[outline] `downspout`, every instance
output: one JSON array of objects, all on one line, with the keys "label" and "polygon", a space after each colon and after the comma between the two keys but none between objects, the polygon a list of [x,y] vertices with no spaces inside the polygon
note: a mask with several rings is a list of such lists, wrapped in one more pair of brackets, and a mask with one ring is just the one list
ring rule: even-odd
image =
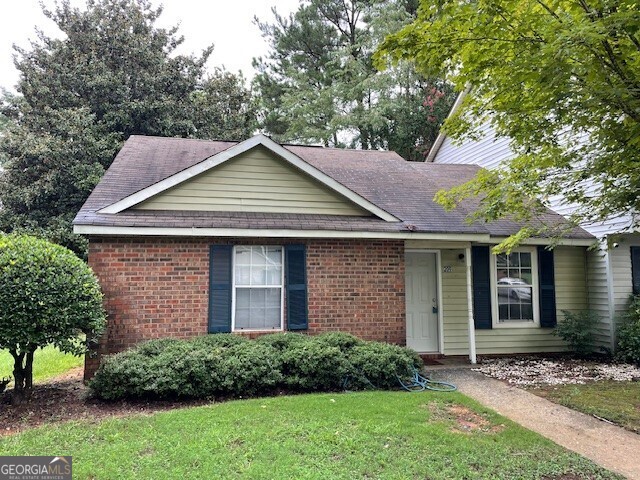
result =
[{"label": "downspout", "polygon": [[477,364],[476,349],[475,328],[475,324],[473,312],[473,291],[472,274],[471,251],[470,245],[465,251],[466,265],[467,293],[468,321],[469,358],[471,364]]}]

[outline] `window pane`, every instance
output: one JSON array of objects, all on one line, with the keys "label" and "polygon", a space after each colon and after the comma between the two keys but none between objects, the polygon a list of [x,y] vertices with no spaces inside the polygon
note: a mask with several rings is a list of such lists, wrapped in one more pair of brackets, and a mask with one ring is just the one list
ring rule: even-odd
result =
[{"label": "window pane", "polygon": [[250,285],[251,275],[251,267],[249,266],[236,265],[235,272],[235,279],[236,285]]},{"label": "window pane", "polygon": [[265,247],[252,247],[252,265],[257,266],[262,266],[266,265],[266,254]]},{"label": "window pane", "polygon": [[239,247],[241,246],[237,247],[236,246],[235,265],[251,265],[251,247]]},{"label": "window pane", "polygon": [[[281,326],[281,288],[237,288],[236,292],[235,329],[279,329]],[[242,306],[247,304],[247,309]]]},{"label": "window pane", "polygon": [[282,265],[282,249],[279,247],[267,247],[267,265]]},{"label": "window pane", "polygon": [[266,281],[268,285],[280,285],[282,282],[282,267],[269,267],[266,273],[267,275]]},{"label": "window pane", "polygon": [[531,261],[531,253],[528,253],[522,252],[520,256],[520,263],[522,267],[526,267],[530,268],[532,266]]},{"label": "window pane", "polygon": [[255,266],[255,265],[251,267],[251,285],[266,285],[266,270],[264,266]]}]

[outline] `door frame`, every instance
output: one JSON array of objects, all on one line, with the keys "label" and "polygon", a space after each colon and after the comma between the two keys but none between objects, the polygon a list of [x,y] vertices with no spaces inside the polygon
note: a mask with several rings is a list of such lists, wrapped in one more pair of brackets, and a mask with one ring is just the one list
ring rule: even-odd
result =
[{"label": "door frame", "polygon": [[[439,352],[417,352],[420,353],[438,353],[444,355],[444,340],[443,309],[442,275],[441,258],[441,250],[417,248],[405,248],[405,253],[424,253],[435,254],[436,264],[435,268],[436,272],[435,276],[437,293],[438,307],[437,317],[438,319],[438,344]],[[405,329],[406,327],[407,318],[405,311]],[[405,297],[406,295],[406,279],[405,281]],[[406,307],[406,298],[405,300],[405,309]],[[406,330],[405,332],[405,341],[406,339]]]}]

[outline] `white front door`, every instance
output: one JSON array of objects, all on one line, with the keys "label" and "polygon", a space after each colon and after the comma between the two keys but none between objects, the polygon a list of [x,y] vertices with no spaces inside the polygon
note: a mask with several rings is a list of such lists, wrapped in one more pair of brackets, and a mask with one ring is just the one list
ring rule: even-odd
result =
[{"label": "white front door", "polygon": [[406,306],[407,336],[407,346],[419,352],[439,352],[438,304],[437,265],[435,253],[417,252],[407,252],[405,256],[405,284]]}]

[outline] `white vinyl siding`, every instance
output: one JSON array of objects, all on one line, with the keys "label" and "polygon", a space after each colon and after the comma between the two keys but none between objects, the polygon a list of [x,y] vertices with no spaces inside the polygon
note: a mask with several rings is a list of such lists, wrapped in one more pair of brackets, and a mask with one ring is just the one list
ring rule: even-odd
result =
[{"label": "white vinyl siding", "polygon": [[[442,280],[444,348],[445,355],[469,355],[468,339],[468,322],[466,278],[465,264],[459,260],[459,255],[466,252],[462,249],[441,250],[442,266],[451,266],[451,272],[442,272]],[[487,330],[475,330],[477,354],[499,354],[553,352],[566,351],[566,345],[559,337],[552,335],[552,329],[536,327],[508,328],[504,327]],[[554,270],[558,321],[562,321],[562,309],[576,312],[587,309],[587,297],[585,247],[556,247],[554,251]]]},{"label": "white vinyl siding", "polygon": [[153,197],[134,207],[135,209],[154,210],[221,211],[229,212],[284,213],[369,216],[371,214],[349,200],[334,192],[303,172],[299,171],[263,147],[258,147],[241,154],[235,158]]},{"label": "white vinyl siding", "polygon": [[496,137],[494,131],[488,123],[479,128],[481,137],[478,141],[468,139],[461,142],[453,141],[447,136],[438,151],[434,159],[434,163],[463,164],[471,164],[480,166],[487,169],[493,169],[499,166],[503,161],[513,158],[514,154],[510,147],[510,142],[508,138],[502,137]]}]

